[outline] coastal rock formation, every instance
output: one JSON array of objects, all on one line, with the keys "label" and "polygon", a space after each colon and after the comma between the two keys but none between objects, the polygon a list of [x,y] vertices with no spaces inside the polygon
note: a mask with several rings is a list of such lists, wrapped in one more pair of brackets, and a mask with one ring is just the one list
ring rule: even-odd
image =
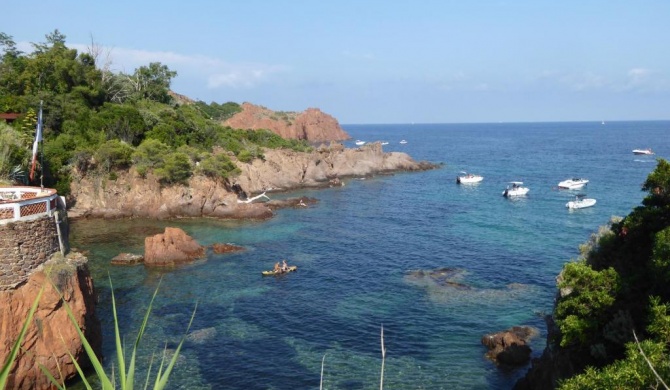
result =
[{"label": "coastal rock formation", "polygon": [[122,253],[111,259],[111,264],[116,265],[136,265],[142,263],[145,258],[141,255],[129,253]]},{"label": "coastal rock formation", "polygon": [[216,243],[218,244],[213,244],[211,247],[213,252],[217,254],[221,254],[228,253],[243,251],[245,248],[240,246],[235,245],[226,243],[222,244],[223,243]]},{"label": "coastal rock formation", "polygon": [[145,245],[144,264],[148,266],[172,266],[192,261],[205,256],[205,248],[198,244],[193,238],[189,236],[182,230],[178,228],[166,227],[164,233],[145,238]]},{"label": "coastal rock formation", "polygon": [[527,344],[530,339],[538,334],[537,329],[525,326],[515,326],[507,330],[483,336],[480,342],[489,349],[486,355],[489,359],[501,364],[515,366],[526,364],[530,359],[531,349]]},{"label": "coastal rock formation", "polygon": [[239,129],[267,129],[287,139],[303,139],[311,142],[334,141],[345,140],[351,138],[340,126],[335,118],[321,111],[317,108],[309,108],[301,113],[291,112],[276,112],[261,106],[254,105],[250,103],[243,103],[241,112],[237,113],[222,124]]},{"label": "coastal rock formation", "polygon": [[52,389],[51,384],[37,365],[43,365],[59,381],[67,380],[76,376],[77,372],[69,354],[70,352],[84,369],[90,365],[76,330],[68,316],[57,289],[74,313],[77,323],[94,349],[99,355],[101,348],[101,326],[95,315],[95,303],[96,297],[92,280],[87,267],[87,260],[83,255],[71,252],[66,258],[57,253],[38,270],[31,274],[27,281],[13,290],[0,291],[0,357],[7,357],[13,343],[17,339],[30,308],[43,286],[44,292],[27,333],[8,380],[7,389]]},{"label": "coastal rock formation", "polygon": [[[532,359],[530,368],[524,377],[517,381],[514,387],[515,390],[555,389],[559,381],[576,375],[579,371],[579,367],[583,366],[584,362],[584,356],[575,355],[572,350],[563,348],[554,348],[549,341],[540,358],[536,358]],[[551,340],[556,338],[560,331],[553,320],[552,316],[545,317],[548,333],[547,340]]]},{"label": "coastal rock formation", "polygon": [[221,183],[204,176],[193,176],[187,185],[162,186],[156,177],[149,173],[143,178],[133,170],[116,172],[116,180],[109,180],[107,176],[72,176],[70,204],[74,204],[67,214],[71,217],[96,217],[109,218],[132,217],[164,218],[183,217],[211,217],[229,219],[266,219],[273,216],[273,211],[267,203],[238,203],[242,195],[283,190],[341,185],[340,178],[366,176],[404,171],[416,171],[436,168],[434,164],[414,161],[408,154],[398,152],[384,153],[380,143],[372,143],[361,148],[347,149],[340,144],[324,145],[309,153],[304,153],[281,149],[264,151],[264,159],[257,159],[249,163],[235,162],[243,173],[231,179],[232,183]]},{"label": "coastal rock formation", "polygon": [[332,180],[337,178],[358,177],[402,171],[414,171],[430,169],[436,167],[434,164],[414,161],[408,154],[399,152],[384,152],[380,143],[371,143],[359,148],[351,149],[343,148],[339,143],[328,146],[323,145],[311,153],[303,153],[286,150],[266,150],[264,160],[257,159],[248,164],[237,164],[243,172],[235,179],[235,183],[249,193],[258,193],[268,190],[285,190],[309,187],[325,187],[332,186]]}]

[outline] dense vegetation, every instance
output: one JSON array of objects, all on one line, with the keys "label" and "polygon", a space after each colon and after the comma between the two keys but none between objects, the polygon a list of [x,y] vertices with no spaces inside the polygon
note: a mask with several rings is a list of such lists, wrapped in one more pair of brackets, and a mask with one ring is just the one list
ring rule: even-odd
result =
[{"label": "dense vegetation", "polygon": [[34,51],[28,55],[19,51],[11,36],[0,31],[0,113],[21,113],[20,117],[9,126],[0,120],[0,179],[26,183],[40,102],[43,102],[44,146],[44,184],[56,188],[63,194],[68,192],[70,180],[73,174],[102,174],[114,179],[116,170],[134,167],[140,175],[154,174],[166,185],[185,182],[192,174],[201,174],[224,180],[240,171],[231,158],[245,163],[263,157],[263,148],[289,148],[303,151],[310,148],[305,141],[286,140],[267,130],[237,130],[219,124],[242,109],[233,102],[223,104],[198,102],[180,104],[170,92],[171,81],[178,74],[159,62],[136,68],[133,74],[115,73],[109,70],[109,64],[98,64],[102,53],[94,43],[85,54],[66,47],[64,35],[57,30],[46,36],[46,42],[33,44]]},{"label": "dense vegetation", "polygon": [[[576,261],[566,264],[559,278],[561,293],[554,311],[554,319],[560,331],[556,339],[550,341],[555,348],[570,352],[573,364],[585,372],[561,383],[562,389],[627,389],[658,388],[661,380],[670,383],[670,243],[670,163],[659,158],[657,166],[644,183],[643,190],[648,192],[641,205],[623,219],[613,219],[608,227],[603,227],[581,249],[582,257]],[[658,378],[650,367],[654,367]]]}]

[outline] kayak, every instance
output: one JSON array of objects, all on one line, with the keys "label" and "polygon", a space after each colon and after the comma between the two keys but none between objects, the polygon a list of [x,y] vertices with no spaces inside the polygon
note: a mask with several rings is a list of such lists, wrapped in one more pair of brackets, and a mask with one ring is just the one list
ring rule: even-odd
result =
[{"label": "kayak", "polygon": [[297,266],[290,266],[287,271],[283,272],[267,271],[262,271],[262,275],[265,276],[276,276],[292,272],[297,270]]}]

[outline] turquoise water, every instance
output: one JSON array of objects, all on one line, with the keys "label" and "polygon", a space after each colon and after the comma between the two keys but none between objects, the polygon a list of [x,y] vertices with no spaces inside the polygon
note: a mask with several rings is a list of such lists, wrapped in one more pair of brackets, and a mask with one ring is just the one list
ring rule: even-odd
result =
[{"label": "turquoise water", "polygon": [[[72,224],[71,245],[89,252],[90,266],[100,295],[98,313],[103,322],[105,362],[111,371],[114,355],[109,275],[113,282],[122,329],[129,343],[133,339],[154,289],[162,281],[140,358],[144,370],[151,354],[176,347],[197,301],[198,306],[192,330],[170,381],[170,388],[199,389],[318,389],[324,355],[324,389],[378,389],[381,364],[380,330],[383,325],[386,352],[384,389],[508,389],[528,368],[500,369],[486,359],[480,336],[516,325],[530,325],[540,329],[540,336],[531,342],[535,357],[541,353],[547,335],[542,316],[552,310],[556,276],[564,263],[578,256],[578,246],[614,215],[624,216],[645,197],[639,187],[655,166],[655,157],[670,157],[670,122],[611,122],[604,125],[596,123],[456,124],[442,125],[344,125],[352,139],[389,141],[385,151],[405,151],[418,160],[446,163],[439,170],[348,180],[344,187],[279,194],[274,197],[308,195],[321,201],[311,208],[280,210],[274,219],[263,222],[236,222],[208,220],[145,221],[77,221]],[[226,241],[247,247],[245,252],[223,255],[209,254],[205,260],[172,270],[147,270],[143,267],[111,267],[108,260],[120,252],[143,253],[144,237],[161,232],[165,226],[179,226],[203,245]],[[564,206],[577,192],[556,190],[557,182],[574,176],[591,180],[583,192],[598,200],[594,208],[569,211]],[[260,272],[284,257],[299,267],[298,271],[281,277],[261,277]],[[521,180],[531,189],[527,197],[513,201],[500,196],[508,181]],[[449,268],[450,284],[416,276],[412,271]],[[479,185],[459,186],[454,180],[461,169],[485,176]],[[634,156],[631,149],[653,147],[657,156]]]}]

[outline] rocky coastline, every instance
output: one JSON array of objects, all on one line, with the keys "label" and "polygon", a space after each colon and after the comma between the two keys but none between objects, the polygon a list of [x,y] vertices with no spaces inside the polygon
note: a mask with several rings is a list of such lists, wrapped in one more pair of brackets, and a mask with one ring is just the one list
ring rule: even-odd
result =
[{"label": "rocky coastline", "polygon": [[116,179],[111,181],[107,175],[73,175],[68,214],[70,218],[86,217],[111,219],[115,218],[138,217],[164,219],[182,217],[208,217],[228,219],[268,219],[274,215],[274,210],[282,206],[291,207],[291,202],[246,202],[252,195],[295,190],[305,188],[317,188],[343,185],[342,179],[412,171],[419,171],[437,168],[437,164],[415,161],[407,153],[393,152],[384,152],[380,143],[372,143],[359,148],[346,148],[339,143],[318,146],[313,152],[305,153],[288,150],[274,149],[264,151],[264,159],[257,159],[249,163],[235,162],[242,173],[228,182],[220,182],[204,176],[193,176],[186,185],[163,186],[150,172],[143,178],[132,169],[122,172],[116,172]]}]

